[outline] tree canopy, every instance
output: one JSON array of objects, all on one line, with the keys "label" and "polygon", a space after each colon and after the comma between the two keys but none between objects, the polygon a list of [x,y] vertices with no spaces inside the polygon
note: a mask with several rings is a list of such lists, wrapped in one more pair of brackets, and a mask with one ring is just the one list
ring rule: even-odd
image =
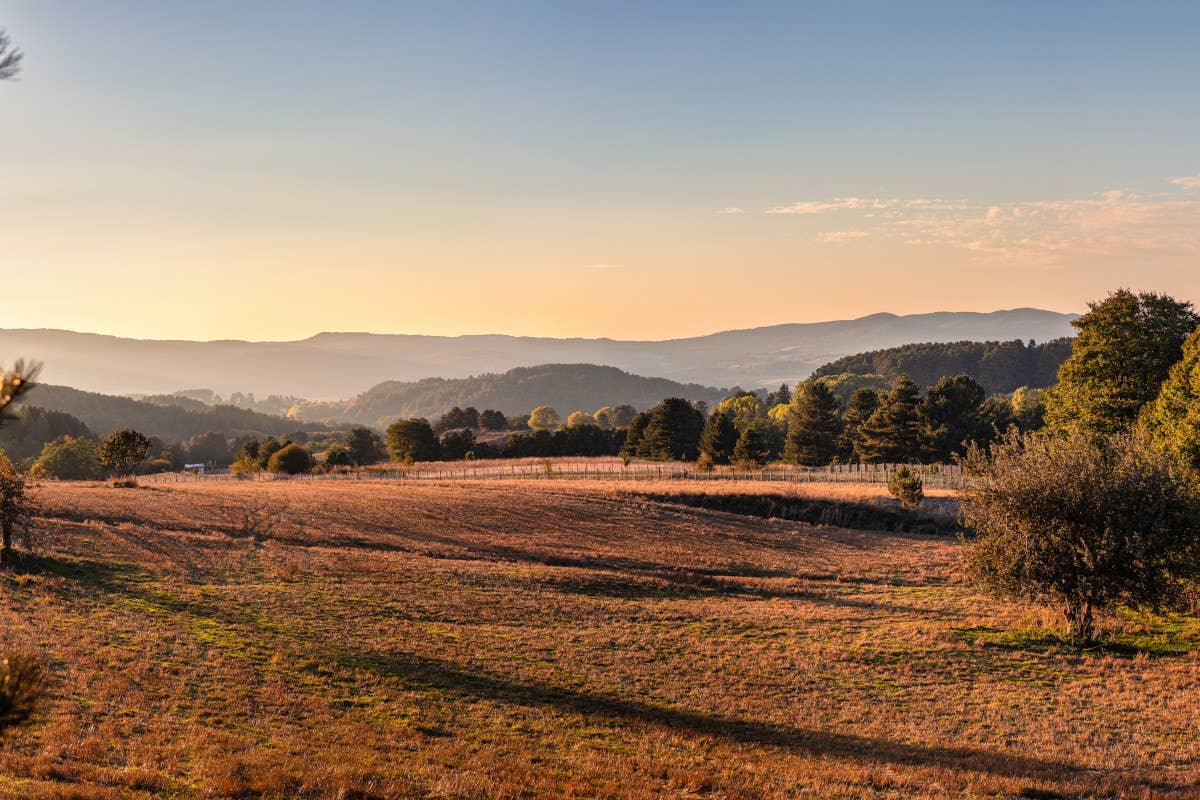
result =
[{"label": "tree canopy", "polygon": [[1060,368],[1058,384],[1048,393],[1046,416],[1048,426],[1059,429],[1076,429],[1095,434],[1107,435],[1129,430],[1144,406],[1156,398],[1173,365],[1181,359],[1183,343],[1200,322],[1190,303],[1177,301],[1165,295],[1150,293],[1136,293],[1121,288],[1100,302],[1089,304],[1090,311],[1072,323],[1079,330],[1069,357]]}]

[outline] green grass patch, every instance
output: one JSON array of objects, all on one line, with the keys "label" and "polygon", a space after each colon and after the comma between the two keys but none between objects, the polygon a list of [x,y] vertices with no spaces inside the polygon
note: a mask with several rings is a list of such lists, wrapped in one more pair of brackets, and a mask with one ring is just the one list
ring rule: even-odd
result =
[{"label": "green grass patch", "polygon": [[1068,640],[1063,631],[1043,628],[1019,628],[1005,629],[987,626],[976,626],[953,629],[955,637],[962,641],[1008,650],[1038,653],[1060,653],[1076,655],[1109,655],[1129,657],[1140,655],[1159,657],[1181,656],[1200,649],[1200,618],[1178,614],[1166,615],[1137,614],[1132,612],[1122,612],[1119,629],[1109,632],[1101,631],[1102,638],[1092,645],[1078,646]]}]

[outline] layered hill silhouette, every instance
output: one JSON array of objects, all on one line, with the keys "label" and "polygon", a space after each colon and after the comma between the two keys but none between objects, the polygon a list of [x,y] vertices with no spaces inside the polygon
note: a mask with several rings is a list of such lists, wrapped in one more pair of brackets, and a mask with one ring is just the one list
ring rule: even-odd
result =
[{"label": "layered hill silhouette", "polygon": [[593,364],[699,385],[756,388],[805,379],[818,366],[850,354],[919,342],[1046,340],[1072,335],[1071,315],[1035,309],[1018,309],[988,313],[946,312],[912,315],[877,314],[852,320],[787,324],[660,341],[472,335],[455,337],[364,333],[322,333],[301,341],[280,342],[143,340],[58,330],[34,329],[0,330],[0,353],[7,362],[20,356],[45,362],[44,381],[107,394],[161,393],[205,386],[225,396],[235,392],[300,396],[316,400],[352,398],[385,381],[417,381],[432,376],[453,379],[545,364]]},{"label": "layered hill silhouette", "polygon": [[650,408],[666,397],[681,397],[694,401],[718,402],[729,394],[729,390],[634,375],[615,368],[588,364],[549,364],[513,369],[501,374],[487,374],[460,379],[431,378],[414,382],[388,381],[376,386],[349,401],[307,404],[296,410],[302,419],[347,422],[382,427],[401,417],[435,417],[455,406],[499,410],[509,414],[526,413],[540,405],[552,405],[563,417],[575,410],[593,412],[600,407],[627,404],[641,410]]}]

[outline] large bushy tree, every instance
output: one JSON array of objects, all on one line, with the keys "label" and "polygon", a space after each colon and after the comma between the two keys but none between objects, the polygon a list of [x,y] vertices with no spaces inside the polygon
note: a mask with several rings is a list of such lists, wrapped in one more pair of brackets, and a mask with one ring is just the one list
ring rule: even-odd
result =
[{"label": "large bushy tree", "polygon": [[546,405],[536,407],[531,413],[528,422],[528,427],[536,431],[540,430],[553,431],[561,427],[562,421],[560,415],[553,407]]},{"label": "large bushy tree", "polygon": [[314,464],[312,456],[306,448],[296,443],[288,443],[272,454],[267,464],[267,470],[273,473],[279,473],[293,475],[304,473],[310,471]]},{"label": "large bushy tree", "polygon": [[386,457],[386,450],[382,438],[373,430],[366,427],[355,427],[347,435],[345,446],[353,463],[359,466],[364,466],[377,463]]},{"label": "large bushy tree", "polygon": [[974,536],[969,540],[971,573],[981,584],[1000,594],[1063,607],[1073,641],[1084,642],[1093,638],[1094,614],[1121,605],[1159,610],[1177,604],[1200,573],[1200,494],[1194,474],[1179,468],[1178,462],[1141,432],[1101,436],[1081,431],[1052,435],[1019,435],[1014,431],[992,446],[990,459],[976,448],[967,460],[971,479],[963,498],[962,519]]},{"label": "large bushy tree", "polygon": [[1145,421],[1155,440],[1194,469],[1200,469],[1200,329],[1188,338],[1183,347],[1181,360],[1172,367],[1156,399],[1146,408]]},{"label": "large bushy tree", "polygon": [[33,475],[69,480],[99,480],[105,477],[105,468],[100,458],[98,444],[92,439],[84,437],[62,437],[46,444],[31,469]]},{"label": "large bushy tree", "polygon": [[427,420],[419,417],[395,421],[386,431],[387,448],[391,459],[395,461],[435,461],[440,455],[440,445],[437,437]]},{"label": "large bushy tree", "polygon": [[787,460],[803,466],[821,466],[831,463],[837,454],[839,439],[842,434],[842,422],[838,400],[828,386],[822,382],[809,380],[799,385],[790,401],[784,455]]},{"label": "large bushy tree", "polygon": [[860,428],[858,447],[861,460],[870,463],[907,462],[920,458],[920,393],[916,384],[904,374],[895,380],[890,391],[880,397],[879,406]]},{"label": "large bushy tree", "polygon": [[1151,293],[1134,293],[1123,288],[1098,303],[1089,304],[1090,311],[1071,323],[1079,330],[1070,355],[1060,368],[1058,384],[1049,392],[1046,413],[1048,426],[1058,429],[1075,429],[1094,434],[1112,434],[1130,429],[1145,405],[1155,399],[1172,366],[1181,359],[1183,343],[1200,322],[1190,303],[1177,301],[1166,295]]},{"label": "large bushy tree", "polygon": [[745,428],[750,422],[766,418],[767,407],[759,397],[749,392],[738,392],[717,405],[715,412],[725,412],[732,416],[739,431]]}]

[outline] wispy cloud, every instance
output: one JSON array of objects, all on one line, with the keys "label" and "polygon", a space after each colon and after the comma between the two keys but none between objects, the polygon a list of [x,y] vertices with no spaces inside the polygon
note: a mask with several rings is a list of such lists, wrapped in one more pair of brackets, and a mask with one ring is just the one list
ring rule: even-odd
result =
[{"label": "wispy cloud", "polygon": [[[1176,254],[1200,255],[1200,198],[1189,192],[1143,194],[1114,189],[1090,197],[993,203],[935,198],[877,198],[843,197],[826,200],[808,200],[766,209],[763,213],[774,215],[837,215],[839,219],[853,218],[860,226],[854,230],[833,230],[818,234],[821,242],[835,244],[870,237],[916,246],[936,246],[960,249],[981,256],[1013,262],[1050,264],[1080,257],[1091,257]],[[1200,188],[1200,176],[1169,179],[1170,183],[1185,190]]]},{"label": "wispy cloud", "polygon": [[869,237],[870,233],[866,231],[832,231],[820,234],[820,240],[826,243],[845,243]]},{"label": "wispy cloud", "polygon": [[765,213],[776,215],[810,215],[823,214],[835,211],[878,209],[887,208],[887,202],[879,199],[871,199],[856,197],[848,197],[822,201],[802,201],[783,206],[778,206],[767,209]]},{"label": "wispy cloud", "polygon": [[741,215],[747,213],[743,208],[730,206],[717,210],[715,213],[722,215]]},{"label": "wispy cloud", "polygon": [[620,269],[622,265],[615,264],[598,263],[594,264],[583,265],[585,269],[596,270],[605,270]]}]

